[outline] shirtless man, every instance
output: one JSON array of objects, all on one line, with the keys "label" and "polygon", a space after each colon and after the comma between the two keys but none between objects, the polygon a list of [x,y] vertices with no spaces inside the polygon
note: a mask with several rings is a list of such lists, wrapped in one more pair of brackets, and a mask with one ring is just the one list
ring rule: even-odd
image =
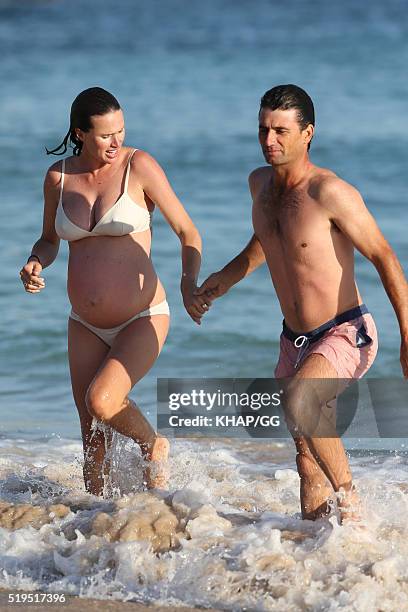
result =
[{"label": "shirtless man", "polygon": [[358,249],[376,268],[399,321],[401,336],[401,363],[404,376],[408,378],[408,286],[397,257],[385,239],[356,189],[338,177],[332,171],[312,165],[308,153],[314,132],[314,110],[312,101],[305,91],[295,85],[281,85],[270,90],[262,97],[259,114],[259,140],[267,165],[256,169],[249,175],[249,185],[253,200],[252,214],[254,233],[244,250],[220,271],[209,276],[197,292],[197,296],[207,295],[207,302],[224,294],[233,286],[266,261],[284,316],[279,359],[275,372],[277,378],[290,378],[286,417],[297,448],[297,465],[300,478],[300,495],[303,518],[313,520],[326,514],[330,511],[329,498],[336,491],[340,518],[356,518],[358,500],[344,448],[330,421],[324,417],[324,408],[341,390],[341,379],[359,378],[367,372],[377,353],[377,336],[374,322],[363,302],[354,278],[354,248]]}]

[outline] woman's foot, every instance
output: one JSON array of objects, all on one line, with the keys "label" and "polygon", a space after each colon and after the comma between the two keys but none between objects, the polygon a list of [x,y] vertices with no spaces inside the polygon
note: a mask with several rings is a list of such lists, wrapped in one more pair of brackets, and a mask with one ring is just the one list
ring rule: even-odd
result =
[{"label": "woman's foot", "polygon": [[144,457],[148,464],[144,471],[144,480],[148,489],[167,489],[168,482],[169,478],[167,461],[170,447],[169,441],[164,437],[157,435],[151,443],[147,447],[144,453]]}]

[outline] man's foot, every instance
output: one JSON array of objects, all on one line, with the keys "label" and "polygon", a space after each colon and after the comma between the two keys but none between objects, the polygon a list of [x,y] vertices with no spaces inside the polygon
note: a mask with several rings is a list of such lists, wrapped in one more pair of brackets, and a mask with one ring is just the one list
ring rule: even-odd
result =
[{"label": "man's foot", "polygon": [[333,507],[331,497],[333,494],[333,488],[325,483],[321,484],[313,485],[309,483],[308,486],[301,485],[301,496],[302,518],[306,520],[316,520],[328,516],[331,512]]},{"label": "man's foot", "polygon": [[314,521],[318,519],[326,517],[330,515],[332,511],[333,507],[332,502],[328,499],[320,505],[315,508],[314,510],[310,511],[302,510],[302,518],[305,520],[310,520]]},{"label": "man's foot", "polygon": [[150,443],[144,454],[145,461],[149,462],[144,471],[144,480],[146,483],[147,489],[167,489],[168,482],[169,478],[167,462],[170,446],[167,438],[160,436],[156,436],[152,443]]},{"label": "man's foot", "polygon": [[361,500],[353,484],[348,487],[341,487],[337,493],[338,507],[340,515],[340,523],[342,524],[350,522],[359,522],[362,518],[362,509]]},{"label": "man's foot", "polygon": [[332,509],[331,501],[334,491],[329,481],[313,456],[305,439],[299,438],[295,440],[297,451],[296,461],[300,480],[300,497],[302,513],[302,518],[308,520],[315,520],[329,515]]}]

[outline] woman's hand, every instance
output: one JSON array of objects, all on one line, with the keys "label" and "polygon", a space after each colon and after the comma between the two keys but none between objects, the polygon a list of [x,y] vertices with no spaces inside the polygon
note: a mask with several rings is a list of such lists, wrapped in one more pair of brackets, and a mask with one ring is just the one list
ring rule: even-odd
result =
[{"label": "woman's hand", "polygon": [[20,277],[24,286],[26,292],[31,293],[39,293],[45,286],[45,281],[40,275],[42,271],[42,266],[39,261],[31,260],[20,270]]},{"label": "woman's hand", "polygon": [[192,319],[199,325],[201,324],[201,318],[208,310],[211,305],[211,299],[205,295],[193,295],[197,288],[196,284],[191,282],[182,282],[181,286],[181,290],[183,298],[183,302],[187,312]]}]

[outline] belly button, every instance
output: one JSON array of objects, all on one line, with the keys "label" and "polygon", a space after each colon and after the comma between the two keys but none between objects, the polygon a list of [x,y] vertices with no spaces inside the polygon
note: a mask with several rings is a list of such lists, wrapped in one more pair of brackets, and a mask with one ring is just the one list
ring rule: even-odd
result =
[{"label": "belly button", "polygon": [[301,243],[301,247],[305,248],[306,246],[307,248],[307,243]]}]

